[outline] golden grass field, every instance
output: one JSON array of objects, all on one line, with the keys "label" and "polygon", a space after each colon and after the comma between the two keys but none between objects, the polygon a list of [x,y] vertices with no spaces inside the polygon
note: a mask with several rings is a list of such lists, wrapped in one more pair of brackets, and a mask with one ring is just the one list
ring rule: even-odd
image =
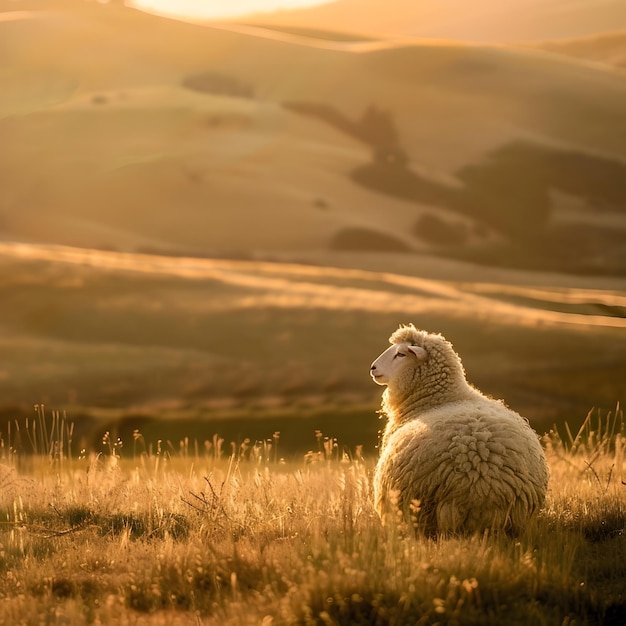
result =
[{"label": "golden grass field", "polygon": [[67,411],[86,447],[94,447],[105,429],[128,437],[139,424],[152,444],[165,435],[175,441],[178,431],[203,441],[208,429],[217,428],[226,438],[262,437],[266,430],[280,430],[293,447],[292,453],[302,452],[315,429],[331,428],[350,445],[362,444],[373,454],[380,423],[376,414],[381,392],[368,376],[369,364],[386,346],[387,338],[400,321],[415,321],[425,328],[443,332],[461,354],[471,382],[528,417],[540,434],[567,420],[575,429],[592,406],[612,411],[624,393],[624,296],[611,279],[585,281],[572,276],[569,287],[524,282],[529,274],[500,271],[481,281],[452,269],[455,279],[441,277],[444,267],[436,263],[431,279],[386,272],[265,261],[168,257],[27,244],[0,244],[1,284],[0,343],[5,359],[0,368],[0,390],[3,401],[3,433],[16,417],[29,417],[35,402]]},{"label": "golden grass field", "polygon": [[[200,447],[162,444],[147,454],[140,431],[132,442],[103,437],[104,452],[96,456],[75,450],[70,423],[41,409],[25,427],[39,456],[21,456],[4,443],[0,468],[0,582],[0,623],[20,625],[41,624],[334,624],[601,624],[618,626],[626,617],[624,524],[626,513],[623,449],[625,430],[621,414],[590,414],[576,436],[551,433],[543,438],[552,475],[545,509],[516,537],[489,534],[467,537],[414,538],[402,525],[382,527],[373,509],[370,482],[373,459],[320,433],[305,458],[285,464],[280,459],[281,438],[275,434],[260,442],[245,441],[231,449],[228,443],[214,437]],[[119,457],[121,443],[134,451],[125,461]]]}]

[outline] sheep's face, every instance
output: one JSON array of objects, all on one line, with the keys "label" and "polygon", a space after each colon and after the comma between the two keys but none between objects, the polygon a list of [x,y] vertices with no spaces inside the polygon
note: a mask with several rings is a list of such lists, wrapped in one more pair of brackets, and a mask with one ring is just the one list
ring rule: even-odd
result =
[{"label": "sheep's face", "polygon": [[412,344],[408,342],[402,342],[393,345],[383,352],[373,363],[370,370],[370,374],[375,382],[380,385],[388,385],[401,377],[401,373],[410,367],[412,369],[426,361],[427,354],[424,348]]}]

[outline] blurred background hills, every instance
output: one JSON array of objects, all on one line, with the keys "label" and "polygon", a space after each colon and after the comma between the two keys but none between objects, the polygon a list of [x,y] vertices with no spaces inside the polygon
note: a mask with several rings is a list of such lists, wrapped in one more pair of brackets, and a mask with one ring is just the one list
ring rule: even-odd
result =
[{"label": "blurred background hills", "polygon": [[0,0],[0,351],[0,404],[9,418],[41,399],[102,423],[129,414],[187,420],[300,418],[337,425],[336,415],[345,415],[347,437],[363,428],[375,438],[378,389],[368,380],[367,369],[400,321],[445,333],[461,353],[471,380],[546,427],[551,421],[583,416],[593,405],[611,410],[624,395],[626,234],[626,9],[623,2],[554,2],[518,0],[493,8],[492,3],[430,2],[374,2],[342,0],[312,8],[247,16],[237,21],[174,20],[112,2]]},{"label": "blurred background hills", "polygon": [[483,42],[504,43],[567,39],[616,31],[626,27],[626,8],[620,0],[575,1],[567,0],[514,0],[495,4],[487,0],[477,0],[469,5],[462,0],[390,0],[383,5],[379,0],[336,0],[307,8],[278,11],[270,15],[262,14],[254,16],[255,21],[271,17],[271,23],[352,32],[386,34],[393,37],[402,36],[421,38],[450,39],[468,42]]}]

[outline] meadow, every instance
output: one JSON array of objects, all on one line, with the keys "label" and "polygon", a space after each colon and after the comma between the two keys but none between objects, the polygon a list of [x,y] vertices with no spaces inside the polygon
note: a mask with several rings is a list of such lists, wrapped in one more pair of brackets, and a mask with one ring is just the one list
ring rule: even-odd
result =
[{"label": "meadow", "polygon": [[[128,441],[137,427],[152,441],[161,438],[177,442],[182,435],[202,441],[214,431],[229,439],[264,438],[267,432],[280,431],[291,455],[305,453],[315,430],[329,431],[350,446],[363,444],[367,454],[374,454],[380,422],[377,415],[381,390],[369,380],[369,367],[399,323],[413,322],[424,329],[443,333],[461,354],[470,382],[524,414],[540,434],[567,420],[575,431],[591,407],[609,411],[624,397],[625,303],[621,279],[487,271],[458,263],[445,272],[445,264],[422,256],[415,259],[420,275],[268,261],[177,257],[22,244],[0,244],[0,428],[16,449],[30,452],[32,447],[12,422],[31,417],[34,402],[65,412],[75,424],[75,443],[94,450],[105,430]],[[393,257],[386,256],[383,263],[391,268]],[[396,260],[407,269],[410,262]]]},{"label": "meadow", "polygon": [[23,426],[37,454],[19,454],[3,442],[0,472],[2,522],[0,526],[0,624],[322,624],[462,624],[622,624],[626,615],[626,542],[624,536],[626,497],[623,452],[625,427],[622,413],[590,413],[577,434],[552,432],[543,437],[551,472],[548,500],[542,512],[516,537],[487,533],[470,537],[417,538],[403,524],[382,527],[372,507],[370,478],[375,459],[320,432],[311,439],[311,449],[300,460],[283,461],[276,432],[262,441],[246,440],[233,447],[217,436],[198,447],[184,441],[174,446],[161,442],[149,451],[139,430],[132,441],[120,441],[103,432],[101,454],[74,450],[71,422],[38,406],[34,418]]}]

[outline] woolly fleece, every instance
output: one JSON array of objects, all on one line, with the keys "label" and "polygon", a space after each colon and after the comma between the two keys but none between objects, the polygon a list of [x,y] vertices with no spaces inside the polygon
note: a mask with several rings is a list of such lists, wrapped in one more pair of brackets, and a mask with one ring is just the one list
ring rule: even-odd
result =
[{"label": "woolly fleece", "polygon": [[[430,535],[442,533],[479,533],[488,528],[518,532],[544,503],[549,474],[543,450],[536,434],[525,419],[499,401],[487,397],[468,383],[459,357],[444,336],[427,333],[410,325],[401,327],[389,337],[393,347],[418,346],[425,350],[424,361],[414,357],[408,350],[396,367],[383,395],[381,414],[387,418],[374,477],[374,493],[376,509],[384,521],[387,514],[400,510],[408,523],[415,525],[417,531]],[[383,360],[384,353],[372,365],[372,376]]]}]

